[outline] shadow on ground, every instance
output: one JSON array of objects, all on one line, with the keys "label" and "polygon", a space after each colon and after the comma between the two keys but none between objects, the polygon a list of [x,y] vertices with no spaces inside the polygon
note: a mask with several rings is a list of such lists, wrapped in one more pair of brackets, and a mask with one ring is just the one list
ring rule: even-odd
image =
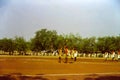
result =
[{"label": "shadow on ground", "polygon": [[83,80],[120,80],[120,76],[99,76],[96,78],[92,77],[88,77]]},{"label": "shadow on ground", "polygon": [[31,76],[25,76],[20,73],[11,73],[13,74],[6,75],[2,75],[0,76],[0,80],[50,80],[46,78],[44,78],[41,76],[33,76],[35,77]]},{"label": "shadow on ground", "polygon": [[85,77],[83,78],[85,79],[82,78],[82,80],[116,80],[120,80],[120,75],[114,75],[110,76],[112,75],[108,75],[100,76],[95,74],[94,76],[94,74],[90,75],[80,76],[79,77],[77,76],[79,78],[75,78],[75,79],[71,77],[72,78],[69,78],[65,76],[61,78],[59,77],[60,78],[52,78],[54,77],[57,77],[55,76],[51,76],[53,77],[50,79],[46,78],[45,78],[44,74],[40,74],[35,76],[31,76],[23,75],[20,73],[13,73],[11,74],[1,75],[0,78],[0,80],[70,80],[68,79],[73,80],[81,80],[80,77]]}]

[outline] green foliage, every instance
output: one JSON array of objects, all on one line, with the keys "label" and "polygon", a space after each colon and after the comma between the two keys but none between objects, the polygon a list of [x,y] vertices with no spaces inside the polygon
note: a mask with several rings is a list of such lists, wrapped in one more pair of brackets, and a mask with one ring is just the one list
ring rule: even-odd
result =
[{"label": "green foliage", "polygon": [[16,49],[19,53],[21,55],[26,54],[27,48],[27,43],[23,37],[15,37],[14,43],[15,42]]},{"label": "green foliage", "polygon": [[64,46],[65,42],[64,44],[64,37],[62,35],[58,35],[56,41],[55,42],[56,48],[60,48]]},{"label": "green foliage", "polygon": [[105,51],[120,50],[120,36],[111,36],[97,37],[99,38],[93,37],[87,38],[83,38],[78,34],[75,35],[71,33],[66,35],[65,34],[63,35],[58,35],[56,31],[54,30],[41,29],[36,32],[34,37],[28,42],[22,37],[15,37],[15,39],[10,39],[6,38],[0,39],[0,50],[11,53],[16,50],[17,51],[21,54],[25,54],[27,50],[30,50],[38,52],[43,50],[47,50],[51,51],[55,50],[59,48],[64,48],[66,45],[69,49],[76,48],[79,52],[86,53],[90,53],[99,52],[97,51],[104,53]]},{"label": "green foliage", "polygon": [[7,52],[9,52],[9,54],[12,54],[15,49],[14,41],[12,39],[4,38],[0,40],[0,50]]},{"label": "green foliage", "polygon": [[[35,37],[32,39],[32,46],[33,46],[32,50],[35,50],[35,51],[41,51],[41,50],[50,50],[50,49],[53,49],[56,48],[56,44],[57,44],[56,41],[57,40],[57,32],[53,30],[53,31],[50,31],[46,29],[42,29],[39,31],[37,31]],[[56,43],[56,44],[55,44]]]},{"label": "green foliage", "polygon": [[107,51],[118,50],[119,49],[119,45],[116,43],[119,43],[118,38],[119,37],[115,37],[111,36],[113,37],[107,36],[105,37],[99,37],[97,43],[97,48],[100,49],[98,50],[103,52]]}]

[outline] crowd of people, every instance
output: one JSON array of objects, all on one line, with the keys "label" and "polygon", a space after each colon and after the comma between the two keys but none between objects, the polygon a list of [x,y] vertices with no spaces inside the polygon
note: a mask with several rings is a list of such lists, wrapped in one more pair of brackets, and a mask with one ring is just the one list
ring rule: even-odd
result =
[{"label": "crowd of people", "polygon": [[[58,54],[59,58],[58,59],[60,64],[62,60],[63,61],[62,57],[63,58],[62,56],[64,55],[64,62],[67,63],[68,63],[68,57],[70,57],[72,61],[76,62],[75,61],[77,60],[78,52],[75,48],[69,49],[66,47],[63,49],[64,48],[59,48],[58,50]],[[119,61],[120,59],[120,50],[118,51],[105,52],[104,57],[106,62],[109,58],[111,58],[112,61],[115,60]]]},{"label": "crowd of people", "polygon": [[61,63],[62,59],[62,56],[64,53],[65,57],[65,63],[68,63],[68,56],[70,56],[73,61],[76,61],[77,59],[78,51],[74,48],[70,50],[66,47],[64,49],[60,48],[58,50],[59,59],[59,63]]},{"label": "crowd of people", "polygon": [[105,56],[103,57],[105,57],[105,61],[109,59],[107,58],[110,58],[111,57],[113,62],[113,60],[115,60],[119,61],[120,59],[120,50],[118,51],[105,52]]}]

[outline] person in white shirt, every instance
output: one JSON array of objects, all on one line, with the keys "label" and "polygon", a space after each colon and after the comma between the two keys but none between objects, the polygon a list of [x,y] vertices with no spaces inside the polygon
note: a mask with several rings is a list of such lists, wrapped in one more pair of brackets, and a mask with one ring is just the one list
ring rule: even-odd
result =
[{"label": "person in white shirt", "polygon": [[62,48],[60,48],[59,50],[58,48],[59,58],[59,63],[61,63],[61,59],[62,53]]},{"label": "person in white shirt", "polygon": [[120,49],[118,52],[118,62],[120,59]]},{"label": "person in white shirt", "polygon": [[75,58],[74,57],[74,47],[71,51],[71,59]]},{"label": "person in white shirt", "polygon": [[74,50],[74,61],[78,60],[77,59],[78,52],[75,48]]},{"label": "person in white shirt", "polygon": [[69,62],[68,61],[68,48],[66,46],[64,50],[65,54],[65,63]]},{"label": "person in white shirt", "polygon": [[115,58],[115,51],[112,51],[112,55],[111,56],[113,61]]},{"label": "person in white shirt", "polygon": [[104,55],[105,58],[105,62],[107,60],[109,55],[108,52],[105,52],[105,57]]}]

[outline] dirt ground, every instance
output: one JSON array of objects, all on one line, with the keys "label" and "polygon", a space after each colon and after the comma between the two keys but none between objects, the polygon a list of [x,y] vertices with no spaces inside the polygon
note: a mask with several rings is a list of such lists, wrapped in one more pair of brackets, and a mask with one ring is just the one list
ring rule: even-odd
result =
[{"label": "dirt ground", "polygon": [[78,58],[76,62],[75,62],[71,59],[69,57],[68,62],[69,63],[64,63],[64,58],[63,58],[61,63],[58,62],[58,58],[56,57],[51,57],[29,56],[23,57],[25,56],[0,56],[0,80],[120,80],[120,62],[116,61],[112,61],[110,60],[106,61],[105,62],[103,58]]}]

